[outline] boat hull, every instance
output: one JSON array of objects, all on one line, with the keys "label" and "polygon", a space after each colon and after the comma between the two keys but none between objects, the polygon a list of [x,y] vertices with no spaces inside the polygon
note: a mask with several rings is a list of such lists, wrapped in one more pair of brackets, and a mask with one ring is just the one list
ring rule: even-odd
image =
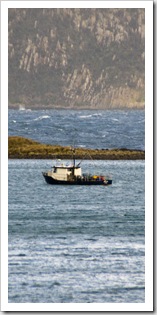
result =
[{"label": "boat hull", "polygon": [[45,173],[43,173],[43,175],[45,179],[45,180],[48,184],[55,185],[103,185],[107,186],[105,185],[110,185],[112,184],[112,180],[110,179],[106,179],[105,181],[103,180],[89,180],[79,179],[66,181],[62,180],[56,180],[50,176],[49,176]]}]

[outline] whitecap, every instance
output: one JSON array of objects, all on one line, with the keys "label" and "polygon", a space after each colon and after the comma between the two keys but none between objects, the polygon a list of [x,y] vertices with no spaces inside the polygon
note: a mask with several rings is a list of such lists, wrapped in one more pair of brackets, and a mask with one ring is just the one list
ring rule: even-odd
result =
[{"label": "whitecap", "polygon": [[119,121],[119,119],[113,118],[111,119],[114,121]]},{"label": "whitecap", "polygon": [[102,116],[102,113],[96,113],[94,114],[92,115],[94,116]]},{"label": "whitecap", "polygon": [[93,116],[91,115],[81,115],[83,116],[79,116],[79,118],[84,118],[82,119],[86,118],[89,118]]},{"label": "whitecap", "polygon": [[16,120],[11,121],[14,123],[16,123]]},{"label": "whitecap", "polygon": [[93,113],[95,114],[83,115],[79,116],[79,118],[89,118],[93,117],[102,116],[102,113]]},{"label": "whitecap", "polygon": [[39,117],[38,117],[33,120],[36,121],[49,118],[51,117],[48,115],[44,115]]},{"label": "whitecap", "polygon": [[22,111],[20,110],[25,110],[25,106],[21,105],[19,105],[19,110]]}]

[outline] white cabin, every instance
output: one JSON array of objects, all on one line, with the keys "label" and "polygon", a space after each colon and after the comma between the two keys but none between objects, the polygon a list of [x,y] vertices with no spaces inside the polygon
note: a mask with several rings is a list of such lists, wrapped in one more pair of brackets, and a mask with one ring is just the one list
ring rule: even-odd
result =
[{"label": "white cabin", "polygon": [[77,166],[67,166],[62,165],[58,166],[54,166],[51,171],[48,171],[48,176],[50,176],[55,179],[58,180],[62,180],[66,181],[71,179],[75,177],[73,176],[82,176],[82,174],[81,167]]}]

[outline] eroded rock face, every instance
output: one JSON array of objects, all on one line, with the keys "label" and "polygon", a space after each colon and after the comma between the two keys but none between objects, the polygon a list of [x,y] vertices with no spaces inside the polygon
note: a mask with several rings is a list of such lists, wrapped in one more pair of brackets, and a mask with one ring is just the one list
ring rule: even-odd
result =
[{"label": "eroded rock face", "polygon": [[54,107],[58,106],[71,107],[92,108],[138,107],[139,108],[144,106],[144,62],[145,58],[144,51],[145,30],[144,9],[9,9],[9,104],[22,103],[31,106],[42,105]]}]

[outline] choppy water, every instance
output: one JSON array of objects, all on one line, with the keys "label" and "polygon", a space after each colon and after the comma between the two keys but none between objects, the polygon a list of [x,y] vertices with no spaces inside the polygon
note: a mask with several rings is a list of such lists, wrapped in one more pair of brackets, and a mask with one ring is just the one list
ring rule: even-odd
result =
[{"label": "choppy water", "polygon": [[139,149],[144,150],[145,146],[144,140],[145,138],[145,114],[144,110],[105,110],[107,111],[95,110],[90,111],[88,110],[37,110],[33,111],[29,110],[9,110],[9,135],[17,135],[27,137],[42,142],[51,144],[70,145],[92,148],[118,148]]},{"label": "choppy water", "polygon": [[[35,160],[9,160],[9,290],[9,302],[14,303],[132,303],[145,302],[145,239],[144,232],[145,228],[144,191],[144,161],[93,161],[84,161],[82,167],[86,172],[103,173],[112,175],[113,186],[54,186],[46,184],[41,172],[51,166],[51,161]],[[46,130],[43,136],[46,140]]]}]

